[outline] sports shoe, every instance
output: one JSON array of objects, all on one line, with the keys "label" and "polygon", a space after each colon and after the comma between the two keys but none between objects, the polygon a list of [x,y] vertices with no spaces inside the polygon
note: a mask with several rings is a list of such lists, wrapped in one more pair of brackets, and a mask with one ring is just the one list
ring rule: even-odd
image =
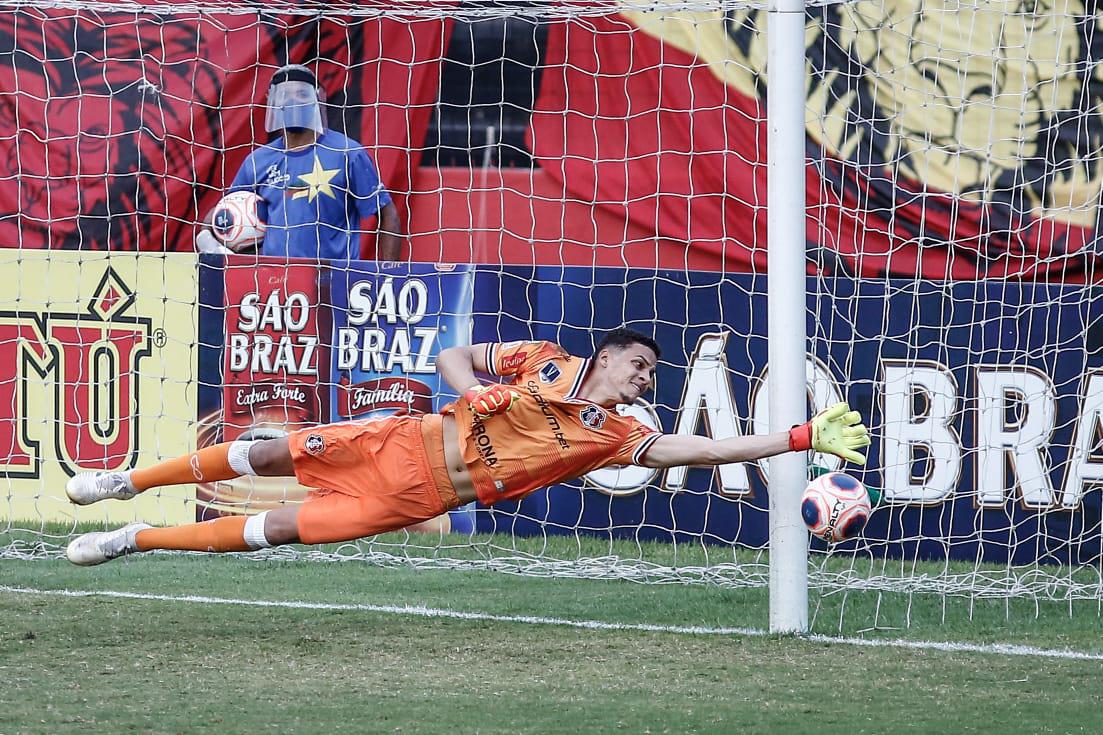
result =
[{"label": "sports shoe", "polygon": [[66,556],[71,563],[83,566],[89,566],[101,564],[112,559],[138,551],[136,544],[136,536],[138,532],[152,526],[141,522],[135,522],[113,531],[85,533],[69,543],[66,550]]},{"label": "sports shoe", "polygon": [[66,483],[66,493],[72,503],[84,506],[107,499],[115,499],[126,500],[135,497],[137,493],[130,484],[127,474],[122,472],[116,472],[95,471],[77,474]]}]

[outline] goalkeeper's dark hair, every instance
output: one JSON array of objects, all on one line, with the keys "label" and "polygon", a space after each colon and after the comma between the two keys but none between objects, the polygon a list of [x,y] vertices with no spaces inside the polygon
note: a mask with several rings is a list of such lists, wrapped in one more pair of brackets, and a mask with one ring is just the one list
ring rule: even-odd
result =
[{"label": "goalkeeper's dark hair", "polygon": [[661,350],[657,342],[649,336],[641,332],[624,327],[611,330],[605,335],[598,344],[594,351],[595,356],[607,347],[622,350],[632,345],[637,344],[647,347],[654,353],[657,360],[661,355]]}]

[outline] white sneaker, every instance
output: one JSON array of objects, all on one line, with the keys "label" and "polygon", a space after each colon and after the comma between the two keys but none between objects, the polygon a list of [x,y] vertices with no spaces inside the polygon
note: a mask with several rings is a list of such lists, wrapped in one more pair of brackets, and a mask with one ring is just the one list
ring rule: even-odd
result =
[{"label": "white sneaker", "polygon": [[95,471],[77,474],[66,483],[66,493],[72,503],[84,506],[107,499],[116,499],[125,500],[133,498],[138,494],[133,488],[126,473],[116,472]]},{"label": "white sneaker", "polygon": [[67,545],[66,554],[69,561],[74,564],[84,566],[98,565],[115,558],[138,551],[136,544],[136,536],[138,532],[152,526],[141,522],[135,522],[113,531],[86,533],[76,538]]}]

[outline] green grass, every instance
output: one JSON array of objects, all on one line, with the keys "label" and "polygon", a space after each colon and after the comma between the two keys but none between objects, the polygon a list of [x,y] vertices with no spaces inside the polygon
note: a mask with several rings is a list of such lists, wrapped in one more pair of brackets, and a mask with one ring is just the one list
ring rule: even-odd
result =
[{"label": "green grass", "polygon": [[[672,733],[1073,732],[1096,732],[1103,662],[827,644],[788,637],[582,630],[551,625],[442,619],[366,611],[269,608],[99,597],[75,598],[0,592],[0,733],[104,732],[511,733],[668,732]],[[0,585],[48,590],[114,590],[153,594],[391,605],[412,604],[474,612],[674,625],[763,627],[767,609],[763,590],[520,577],[493,573],[379,568],[360,563],[325,564],[156,554],[83,570],[58,561],[0,561]],[[1006,615],[980,611],[969,626],[926,622],[925,601],[911,599],[915,625],[892,636],[1057,645],[1101,651],[1095,615]]]}]

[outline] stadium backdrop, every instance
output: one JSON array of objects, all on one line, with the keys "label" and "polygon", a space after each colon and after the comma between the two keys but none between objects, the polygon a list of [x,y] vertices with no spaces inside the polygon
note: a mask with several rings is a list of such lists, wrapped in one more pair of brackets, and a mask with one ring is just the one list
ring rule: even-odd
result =
[{"label": "stadium backdrop", "polygon": [[[190,250],[195,221],[213,205],[263,131],[263,96],[271,70],[288,60],[317,59],[318,75],[330,92],[332,126],[365,142],[410,226],[412,257],[418,261],[592,264],[760,272],[765,268],[765,116],[761,70],[765,56],[764,12],[752,9],[686,22],[636,13],[550,24],[527,143],[537,167],[522,170],[419,167],[453,24],[446,19],[303,18],[260,24],[250,15],[179,16],[85,15],[59,9],[0,16],[0,88],[15,91],[7,108],[16,134],[0,138],[0,155],[19,161],[20,175],[0,180],[0,230],[0,243],[14,248]],[[1063,114],[1103,103],[1090,60],[1102,56],[1103,37],[1072,26],[1079,3],[1034,19],[964,9],[955,60],[923,56],[948,29],[938,13],[917,12],[910,34],[868,32],[910,8],[886,1],[861,29],[836,6],[810,7],[807,40],[809,99],[806,196],[809,244],[830,249],[860,275],[968,279],[992,276],[1084,282],[1082,258],[1096,247],[1102,169],[1088,165],[1103,130],[1097,115]],[[1017,55],[999,59],[1007,78],[991,79],[989,59],[992,37],[1004,38]],[[997,87],[1014,102],[974,104]],[[954,143],[959,129],[971,136],[964,147]],[[458,237],[476,228],[489,236]]]},{"label": "stadium backdrop", "polygon": [[[431,282],[427,314],[416,324],[387,323],[379,339],[394,341],[396,330],[437,329],[434,351],[454,340],[468,318],[474,340],[548,338],[586,354],[591,332],[629,322],[653,325],[672,362],[661,369],[653,417],[667,431],[701,412],[720,422],[730,401],[729,424],[752,429],[765,361],[763,264],[765,260],[762,101],[750,68],[760,67],[764,49],[759,11],[739,12],[700,35],[635,14],[552,28],[529,140],[538,170],[483,172],[417,168],[419,150],[437,91],[448,20],[318,22],[258,28],[250,17],[125,20],[134,33],[111,33],[110,22],[57,9],[38,16],[6,14],[0,87],[18,91],[18,134],[0,139],[0,151],[20,163],[20,175],[0,182],[0,242],[22,249],[12,278],[45,286],[46,294],[2,315],[3,403],[20,409],[0,422],[14,517],[69,518],[59,487],[77,466],[126,466],[184,452],[196,441],[195,422],[227,409],[223,375],[248,289],[287,296],[300,284],[308,306],[308,327],[323,335],[347,325],[354,278],[380,279],[369,262],[347,271],[295,267],[280,284],[247,283],[222,261],[198,263],[190,253],[144,261],[117,251],[190,249],[193,221],[212,205],[261,131],[263,74],[286,58],[326,57],[319,74],[341,91],[334,126],[361,135],[410,220],[414,260],[492,261],[498,265],[389,274]],[[904,36],[883,35],[878,51],[905,79],[875,68],[843,99],[813,85],[810,101],[850,105],[846,113],[813,116],[808,133],[809,242],[838,252],[843,269],[872,279],[810,282],[809,306],[831,319],[810,326],[823,391],[844,393],[878,428],[866,480],[897,496],[890,511],[877,514],[865,537],[886,553],[1024,562],[1089,560],[1100,553],[1098,537],[1067,545],[1099,524],[1100,343],[1100,301],[1084,288],[1083,255],[1096,248],[1098,207],[1084,207],[1103,173],[1064,166],[1095,139],[1078,131],[1099,121],[1058,118],[1041,96],[1025,96],[1040,134],[991,135],[975,158],[915,156],[969,121],[910,121],[878,109],[879,98],[922,96],[930,73],[980,88],[991,82],[971,68],[919,69]],[[556,488],[528,499],[525,517],[563,514],[546,528],[583,525],[665,539],[701,532],[717,543],[764,544],[766,500],[762,475],[753,469],[651,477],[661,487],[682,484],[689,492],[635,492],[604,475],[605,490]],[[1003,366],[1006,374],[1048,376],[1054,427],[1041,476],[1025,489],[1008,470],[1004,488],[977,487],[977,462],[992,424],[978,421],[979,387]],[[1079,93],[1097,94],[1078,58],[1099,58],[1100,35],[1030,33],[1023,52],[1021,85],[1033,89],[1031,57],[1068,60],[1052,89],[1062,109]],[[389,377],[336,368],[341,354],[319,349],[314,353],[322,389],[309,408],[321,418],[354,417],[361,384]],[[955,410],[934,451],[891,437],[910,422],[885,421],[887,389],[898,390],[918,424],[939,418],[952,393]],[[808,35],[809,58],[823,65],[812,78],[829,79],[832,66],[849,73],[845,18],[822,24],[836,36]],[[141,498],[138,512],[174,523],[195,511],[183,498]],[[723,345],[728,388],[695,394],[717,380],[716,343],[702,342],[722,324],[732,334]],[[284,384],[283,406],[308,394],[287,362],[261,383]],[[922,379],[901,387],[885,378],[899,357],[923,361]],[[985,208],[955,195],[985,181],[997,186]],[[1040,282],[915,281],[916,272],[935,278],[1036,277]],[[883,173],[887,161],[921,161],[930,168]],[[1042,171],[1060,172],[1047,194],[1032,191]],[[1077,442],[1092,451],[1074,468],[1065,461]],[[997,145],[1003,139],[1038,145],[1011,155]],[[57,250],[112,250],[112,256],[61,254]],[[852,143],[894,139],[902,150]],[[846,129],[817,128],[826,119],[850,120]],[[373,396],[395,396],[394,382],[378,386]],[[877,123],[891,118],[897,126],[887,137]],[[475,523],[488,528],[495,516],[475,513]],[[102,60],[142,58],[141,67]],[[265,324],[274,339],[288,324]],[[1031,418],[1021,407],[1008,427]],[[607,270],[565,265],[629,265]],[[712,502],[718,494],[746,502]]]},{"label": "stadium backdrop", "polygon": [[[76,467],[126,467],[181,453],[200,443],[325,421],[359,419],[397,410],[437,410],[451,396],[432,371],[439,349],[468,340],[550,339],[583,356],[592,351],[592,333],[627,323],[651,324],[666,351],[654,397],[636,415],[665,431],[747,432],[765,424],[765,277],[620,269],[411,265],[362,262],[306,265],[258,264],[252,257],[173,256],[154,260],[134,256],[30,253],[18,264],[20,280],[48,282],[52,293],[68,293],[43,310],[6,313],[1,320],[0,384],[21,413],[2,422],[14,501],[7,508],[14,518],[63,519],[71,514],[60,488]],[[1098,539],[1049,548],[1049,542],[1076,536],[1100,514],[1100,492],[1083,492],[1100,471],[1098,455],[1070,465],[1067,447],[1095,443],[1102,414],[1100,354],[1083,350],[1082,330],[1103,318],[1103,304],[1064,298],[1074,287],[996,284],[877,283],[845,280],[836,292],[809,296],[810,313],[835,314],[832,323],[808,325],[831,334],[810,361],[810,382],[820,402],[846,398],[877,428],[863,480],[885,489],[892,507],[875,515],[863,541],[880,553],[1006,561],[1010,549],[1016,562],[1075,561],[1099,554]],[[514,533],[573,532],[576,526],[634,538],[765,545],[767,496],[762,467],[741,464],[724,470],[606,471],[582,485],[554,487],[514,504],[460,514],[454,530],[494,530],[505,520]],[[1048,376],[1052,386],[1053,436],[1043,476],[1028,483],[1009,471],[1002,492],[976,482],[981,451],[992,444],[1002,464],[1005,448],[990,413],[980,420],[979,368],[1014,387],[1026,372]],[[177,521],[190,514],[254,511],[297,495],[287,484],[238,496],[205,494],[202,482],[197,496],[144,497],[138,512],[154,520]],[[975,326],[972,309],[954,310],[964,299],[988,304],[983,330]],[[886,413],[914,401],[908,420],[886,420]],[[1009,423],[1044,412],[1036,395],[1031,404]],[[135,512],[130,506],[106,504],[90,513]],[[891,373],[894,358],[910,357],[905,373]],[[971,540],[947,543],[921,537]]]}]

